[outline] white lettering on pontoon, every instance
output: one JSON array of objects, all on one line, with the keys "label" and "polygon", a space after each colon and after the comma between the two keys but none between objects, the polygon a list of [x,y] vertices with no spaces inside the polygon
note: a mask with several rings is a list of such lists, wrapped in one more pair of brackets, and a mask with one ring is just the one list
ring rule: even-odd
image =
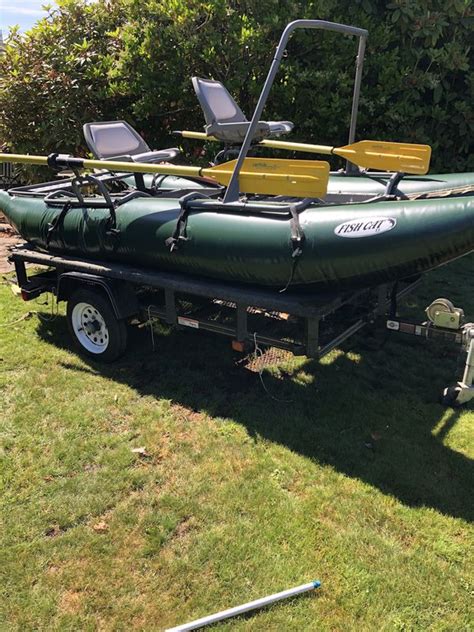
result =
[{"label": "white lettering on pontoon", "polygon": [[357,238],[373,236],[379,234],[389,231],[395,228],[397,222],[395,218],[385,217],[376,217],[372,218],[367,218],[355,219],[339,224],[334,230],[334,232],[337,236],[351,238]]}]

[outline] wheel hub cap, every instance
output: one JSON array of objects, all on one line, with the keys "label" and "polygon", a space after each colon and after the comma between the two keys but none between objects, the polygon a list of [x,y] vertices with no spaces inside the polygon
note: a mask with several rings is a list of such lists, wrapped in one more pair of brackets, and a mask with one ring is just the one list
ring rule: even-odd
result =
[{"label": "wheel hub cap", "polygon": [[107,326],[100,312],[92,305],[85,303],[78,303],[74,308],[72,314],[72,323],[74,331],[81,345],[91,353],[100,354],[106,350],[109,343],[109,334]]}]

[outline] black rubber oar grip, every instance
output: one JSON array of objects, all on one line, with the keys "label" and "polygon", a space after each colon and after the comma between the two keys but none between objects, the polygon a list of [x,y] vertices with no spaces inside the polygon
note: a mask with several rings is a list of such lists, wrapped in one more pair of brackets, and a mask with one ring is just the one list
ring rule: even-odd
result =
[{"label": "black rubber oar grip", "polygon": [[67,154],[63,154],[51,153],[47,158],[47,163],[50,168],[57,170],[67,167],[74,168],[83,168],[84,164],[84,159],[71,156]]}]

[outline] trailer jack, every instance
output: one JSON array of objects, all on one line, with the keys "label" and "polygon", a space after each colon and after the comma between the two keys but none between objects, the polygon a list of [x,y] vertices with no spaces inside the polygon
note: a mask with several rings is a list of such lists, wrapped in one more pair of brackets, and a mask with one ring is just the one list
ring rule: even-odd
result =
[{"label": "trailer jack", "polygon": [[453,385],[442,389],[441,402],[446,405],[456,407],[466,404],[474,398],[474,323],[465,323],[464,313],[462,309],[455,307],[448,299],[440,298],[432,302],[425,310],[429,320],[420,324],[391,319],[387,321],[386,325],[389,330],[411,335],[441,340],[461,346],[461,353],[466,354],[466,358],[462,380]]},{"label": "trailer jack", "polygon": [[454,406],[460,406],[474,399],[474,388],[473,384],[474,380],[474,324],[472,324],[466,335],[469,341],[467,349],[467,355],[464,372],[462,380],[455,385],[445,388],[442,397],[443,404]]}]

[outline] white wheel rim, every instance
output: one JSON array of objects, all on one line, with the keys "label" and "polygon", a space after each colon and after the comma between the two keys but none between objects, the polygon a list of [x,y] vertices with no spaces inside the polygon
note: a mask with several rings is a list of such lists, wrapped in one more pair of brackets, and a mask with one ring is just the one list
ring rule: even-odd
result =
[{"label": "white wheel rim", "polygon": [[78,340],[82,347],[91,353],[96,354],[101,354],[107,349],[109,342],[109,333],[105,322],[101,314],[94,306],[84,302],[76,304],[73,309],[71,318],[73,330]]}]

